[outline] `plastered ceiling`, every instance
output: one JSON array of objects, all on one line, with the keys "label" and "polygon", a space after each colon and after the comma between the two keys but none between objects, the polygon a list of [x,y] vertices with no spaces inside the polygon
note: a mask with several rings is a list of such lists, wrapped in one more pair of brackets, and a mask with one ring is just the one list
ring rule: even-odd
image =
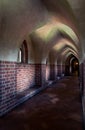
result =
[{"label": "plastered ceiling", "polygon": [[[35,61],[39,62],[46,61],[48,54],[52,50],[56,51],[56,57],[58,52],[59,55],[59,51],[60,49],[60,54],[63,47],[68,46],[65,55],[68,54],[69,50],[73,55],[73,51],[78,57],[81,62],[84,58],[85,50],[85,44],[84,46],[85,38],[84,40],[85,34],[85,30],[84,26],[85,22],[85,18],[84,11],[85,11],[84,7],[85,3],[84,0],[34,0],[1,0],[0,3],[0,60],[4,60],[17,61],[18,50],[22,41],[28,37],[30,37],[32,43],[30,43],[30,51],[34,53],[35,57]],[[64,41],[64,42],[61,43],[60,41],[63,37]],[[32,61],[31,57],[30,56],[30,61]],[[71,41],[67,40],[71,38]],[[30,53],[32,57],[34,55]]]}]

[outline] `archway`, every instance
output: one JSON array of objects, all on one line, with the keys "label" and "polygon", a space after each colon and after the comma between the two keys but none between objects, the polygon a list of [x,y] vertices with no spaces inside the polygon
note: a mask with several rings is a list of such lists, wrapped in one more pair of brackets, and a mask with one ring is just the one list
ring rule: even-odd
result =
[{"label": "archway", "polygon": [[74,75],[78,76],[79,74],[79,62],[77,58],[75,56],[70,62],[71,74]]},{"label": "archway", "polygon": [[75,76],[79,76],[79,62],[77,58],[72,54],[67,58],[67,59],[65,63],[65,75],[67,76],[74,75]]}]

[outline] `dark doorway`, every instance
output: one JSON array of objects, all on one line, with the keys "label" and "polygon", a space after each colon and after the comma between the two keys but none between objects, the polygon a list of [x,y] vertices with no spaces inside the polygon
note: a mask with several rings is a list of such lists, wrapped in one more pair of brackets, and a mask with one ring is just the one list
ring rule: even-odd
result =
[{"label": "dark doorway", "polygon": [[72,73],[71,71],[72,75],[79,76],[79,63],[77,59],[78,58],[74,58],[71,63],[71,67]]},{"label": "dark doorway", "polygon": [[79,76],[79,62],[77,58],[73,55],[70,55],[67,59],[65,63],[65,75],[68,76],[72,75],[77,76]]}]

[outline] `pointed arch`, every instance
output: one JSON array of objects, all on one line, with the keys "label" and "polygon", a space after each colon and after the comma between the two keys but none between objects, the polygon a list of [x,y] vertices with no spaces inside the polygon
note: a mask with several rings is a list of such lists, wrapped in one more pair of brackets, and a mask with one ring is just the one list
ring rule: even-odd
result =
[{"label": "pointed arch", "polygon": [[19,62],[22,63],[28,63],[28,49],[27,44],[25,39],[21,45],[20,49],[19,50]]}]

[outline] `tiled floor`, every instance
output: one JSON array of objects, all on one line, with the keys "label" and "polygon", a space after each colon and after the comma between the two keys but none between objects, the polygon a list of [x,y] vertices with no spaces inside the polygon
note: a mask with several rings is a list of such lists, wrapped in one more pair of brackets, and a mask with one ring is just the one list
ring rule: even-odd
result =
[{"label": "tiled floor", "polygon": [[37,95],[33,97],[29,100],[15,109],[11,112],[7,114],[7,115],[0,119],[0,130],[82,130],[82,115],[81,102],[79,86],[78,78],[76,77],[67,77],[65,78],[60,80],[56,83],[52,85],[48,88],[41,92]]}]

